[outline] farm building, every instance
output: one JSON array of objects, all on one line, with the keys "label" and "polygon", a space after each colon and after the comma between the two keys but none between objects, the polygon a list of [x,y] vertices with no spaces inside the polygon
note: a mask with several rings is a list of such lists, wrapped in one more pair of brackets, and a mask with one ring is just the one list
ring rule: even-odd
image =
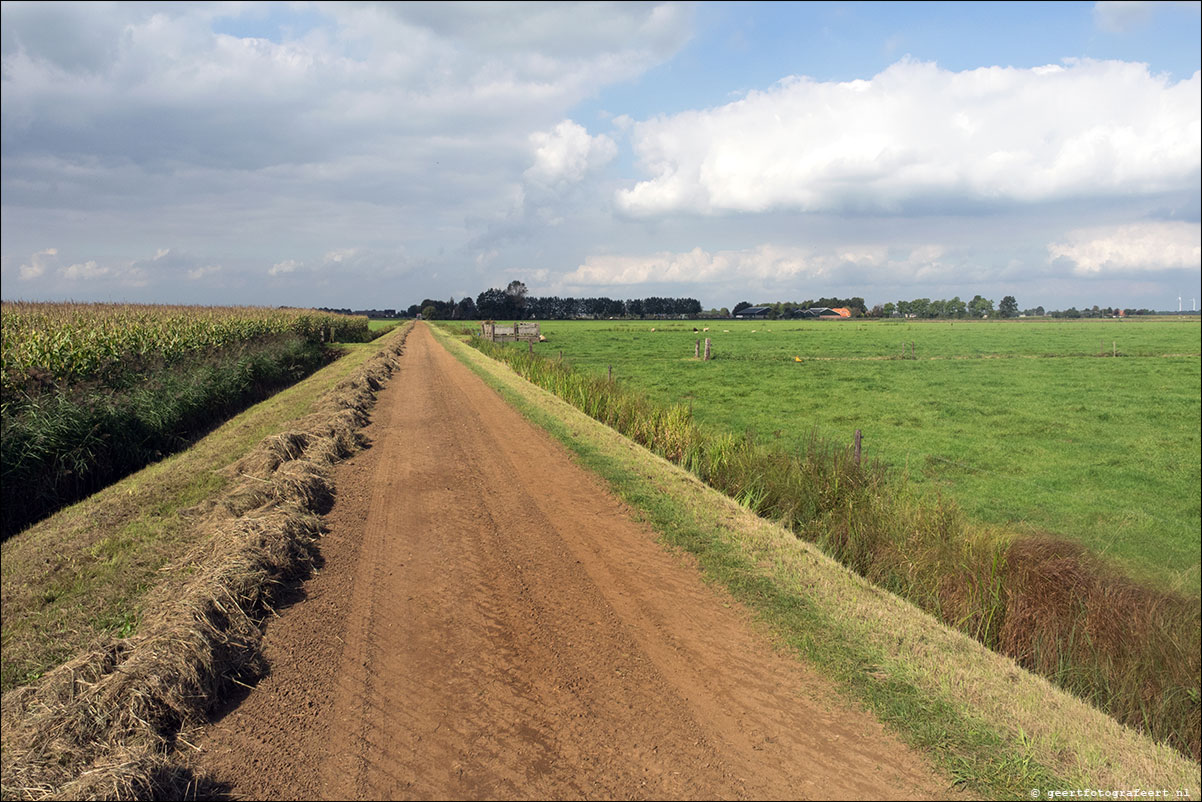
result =
[{"label": "farm building", "polygon": [[800,310],[796,313],[796,317],[808,319],[821,319],[834,320],[847,319],[851,317],[851,311],[846,308],[813,307],[808,309]]},{"label": "farm building", "polygon": [[768,317],[772,310],[769,306],[756,306],[754,307],[746,307],[734,316],[741,319],[762,319]]}]

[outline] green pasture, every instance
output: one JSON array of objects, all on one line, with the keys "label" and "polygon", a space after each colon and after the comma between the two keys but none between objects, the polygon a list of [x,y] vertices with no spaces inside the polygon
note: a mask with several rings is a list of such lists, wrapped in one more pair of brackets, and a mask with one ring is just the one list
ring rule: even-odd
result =
[{"label": "green pasture", "polygon": [[[1157,321],[956,321],[952,322],[852,321],[571,321],[542,323],[548,341],[538,349],[589,371],[604,372],[612,364],[615,379],[636,386],[657,400],[691,404],[698,421],[795,448],[814,435],[850,444],[855,429],[862,429],[864,453],[906,472],[917,485],[954,498],[973,519],[1015,530],[1050,532],[1070,537],[1122,562],[1137,573],[1194,594],[1199,591],[1200,532],[1200,326],[1195,318]],[[693,358],[696,340],[710,337],[714,359],[704,363]]]},{"label": "green pasture", "polygon": [[376,333],[391,330],[406,321],[398,319],[369,319],[368,324],[370,332]]}]

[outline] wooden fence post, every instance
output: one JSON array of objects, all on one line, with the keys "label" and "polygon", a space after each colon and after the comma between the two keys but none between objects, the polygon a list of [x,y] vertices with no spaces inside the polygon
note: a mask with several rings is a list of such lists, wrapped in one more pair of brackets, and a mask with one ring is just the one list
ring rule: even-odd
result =
[{"label": "wooden fence post", "polygon": [[612,364],[608,366],[608,379],[611,383],[613,374]]},{"label": "wooden fence post", "polygon": [[711,342],[710,338],[705,338],[704,361],[708,361],[711,357]]},{"label": "wooden fence post", "polygon": [[533,356],[533,342],[532,340],[528,340],[528,353]]},{"label": "wooden fence post", "polygon": [[860,465],[861,461],[861,447],[862,433],[860,429],[856,429],[854,437],[854,457],[856,465]]},{"label": "wooden fence post", "polygon": [[695,358],[700,358],[700,338],[695,343]]}]

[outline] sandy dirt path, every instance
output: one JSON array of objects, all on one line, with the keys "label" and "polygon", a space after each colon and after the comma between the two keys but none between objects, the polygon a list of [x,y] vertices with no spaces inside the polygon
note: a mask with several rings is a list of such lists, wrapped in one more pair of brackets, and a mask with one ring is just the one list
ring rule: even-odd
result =
[{"label": "sandy dirt path", "polygon": [[417,325],[395,377],[381,394],[368,434],[374,446],[337,468],[338,496],[322,546],[325,565],[267,631],[265,648],[272,672],[205,729],[197,763],[239,798],[930,798],[948,795],[948,783],[866,714],[848,709],[833,696],[830,683],[774,649],[739,605],[704,581],[686,556],[670,553],[550,437],[527,422]]}]

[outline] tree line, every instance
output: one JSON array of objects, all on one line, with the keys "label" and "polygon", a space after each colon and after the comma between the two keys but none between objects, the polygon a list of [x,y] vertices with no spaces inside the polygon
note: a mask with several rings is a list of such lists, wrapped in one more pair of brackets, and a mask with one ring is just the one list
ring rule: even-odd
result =
[{"label": "tree line", "polygon": [[624,300],[601,297],[580,298],[552,296],[530,296],[524,283],[514,280],[504,289],[492,288],[480,293],[474,300],[470,297],[447,301],[428,299],[407,308],[408,315],[414,317],[420,313],[424,319],[535,319],[540,320],[594,318],[599,319],[623,317],[699,317],[704,314],[700,302],[692,298],[658,297]]},{"label": "tree line", "polygon": [[[506,288],[489,288],[474,298],[444,301],[427,298],[403,311],[403,316],[431,319],[483,320],[488,319],[534,319],[538,320],[632,318],[727,318],[735,316],[754,305],[746,301],[737,302],[731,312],[725,308],[704,310],[697,299],[681,297],[654,297],[624,300],[601,297],[530,296],[523,281],[511,281]],[[993,301],[978,294],[966,302],[958,296],[947,299],[922,298],[877,304],[869,308],[862,297],[827,297],[799,302],[781,301],[755,304],[768,309],[767,317],[775,319],[802,317],[808,309],[847,308],[855,318],[890,318],[944,319],[1042,317],[1066,318],[1110,317],[1155,314],[1152,310],[1094,306],[1050,311],[1041,306],[1021,310],[1014,296],[1008,294],[995,306]]]}]

